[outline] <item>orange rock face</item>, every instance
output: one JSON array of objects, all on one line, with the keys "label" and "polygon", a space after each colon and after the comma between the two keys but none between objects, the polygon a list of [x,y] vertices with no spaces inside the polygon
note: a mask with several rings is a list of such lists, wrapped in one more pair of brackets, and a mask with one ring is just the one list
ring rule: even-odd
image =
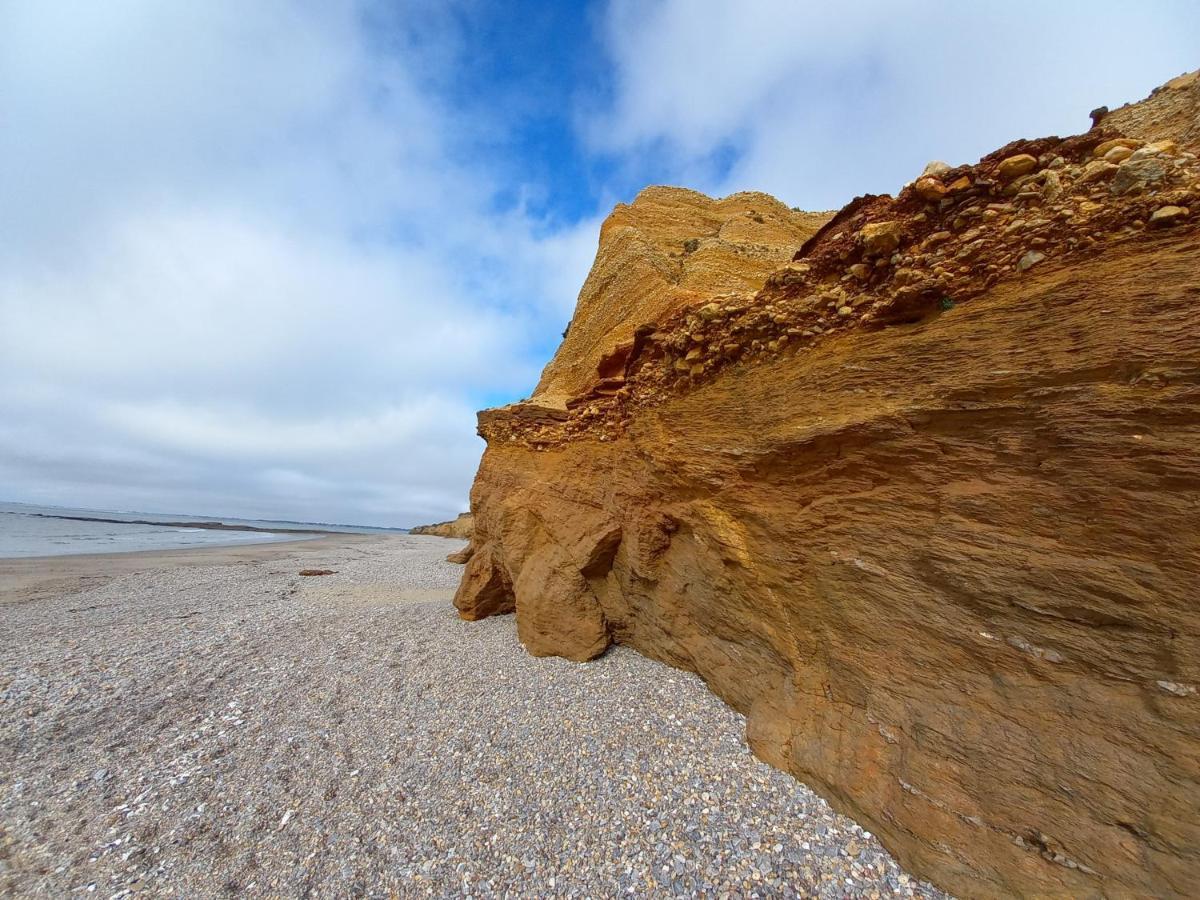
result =
[{"label": "orange rock face", "polygon": [[753,295],[767,274],[789,260],[795,249],[829,219],[829,215],[794,211],[767,194],[744,192],[717,201],[695,191],[668,187],[650,187],[641,192],[631,205],[619,205],[602,224],[597,259],[579,295],[576,311],[559,351],[545,369],[534,396],[540,403],[559,406],[593,386],[602,361],[631,340],[637,327],[658,322],[667,314],[717,294],[743,292]]},{"label": "orange rock face", "polygon": [[409,530],[411,534],[440,536],[441,537],[461,539],[470,539],[473,531],[473,518],[471,513],[462,513],[456,519],[445,522],[428,525],[414,527]]},{"label": "orange rock face", "polygon": [[[532,401],[479,415],[488,446],[472,493],[473,549],[455,603],[465,619],[516,611],[519,635],[531,653],[589,660],[615,641],[697,674],[748,719],[748,741],[759,756],[805,781],[876,833],[907,867],[964,896],[1189,896],[1200,882],[1200,335],[1200,172],[1193,126],[1200,111],[1200,83],[1185,77],[1076,138],[1017,142],[972,165],[925,177],[896,197],[864,197],[796,239],[792,261],[762,257],[762,268],[708,290],[698,274],[684,290],[610,297],[599,283],[585,288],[574,324]],[[634,236],[605,226],[594,272],[641,271]],[[1104,175],[1084,177],[1101,143],[1125,136],[1138,146]],[[643,223],[638,241],[652,248],[682,239],[664,221]]]}]

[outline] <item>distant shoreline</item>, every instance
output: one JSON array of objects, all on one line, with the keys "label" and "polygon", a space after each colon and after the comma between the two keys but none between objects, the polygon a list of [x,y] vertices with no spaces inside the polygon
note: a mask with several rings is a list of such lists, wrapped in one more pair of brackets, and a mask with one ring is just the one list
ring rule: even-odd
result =
[{"label": "distant shoreline", "polygon": [[285,527],[281,528],[270,528],[248,525],[234,525],[216,521],[207,522],[183,521],[173,521],[159,522],[136,519],[118,519],[98,517],[59,515],[43,513],[22,513],[31,517],[113,524],[144,525],[177,528],[191,528],[268,533],[286,532],[291,533],[323,535],[341,533],[320,529],[310,529]]},{"label": "distant shoreline", "polygon": [[311,566],[326,566],[331,552],[335,554],[349,547],[376,544],[391,540],[392,536],[338,532],[283,541],[110,552],[16,557],[0,557],[0,606],[44,596],[66,596],[124,575],[169,569],[179,567],[249,564],[296,558]]}]

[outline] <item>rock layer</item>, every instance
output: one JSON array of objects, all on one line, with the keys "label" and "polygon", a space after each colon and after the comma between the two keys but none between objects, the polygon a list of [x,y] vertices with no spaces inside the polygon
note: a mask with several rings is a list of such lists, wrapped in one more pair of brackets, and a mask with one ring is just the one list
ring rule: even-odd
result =
[{"label": "rock layer", "polygon": [[767,274],[788,260],[795,248],[826,222],[830,215],[792,210],[769,195],[745,191],[716,201],[695,191],[671,187],[648,187],[630,205],[619,204],[601,226],[599,253],[579,296],[576,310],[559,350],[544,371],[534,395],[542,404],[559,406],[586,390],[594,382],[598,367],[642,325],[657,322],[667,314],[714,293],[758,290]]},{"label": "rock layer", "polygon": [[[797,243],[795,258],[735,289],[693,281],[685,293],[608,291],[617,313],[597,308],[605,291],[586,285],[571,332],[530,401],[479,415],[488,446],[472,493],[473,551],[455,602],[465,619],[516,611],[520,637],[531,653],[589,660],[615,641],[699,675],[748,719],[748,741],[762,758],[804,780],[876,832],[905,865],[960,895],[1186,896],[1200,880],[1200,609],[1200,166],[1195,155],[1200,83],[1186,76],[1074,138],[1015,142],[971,166],[937,168],[894,197],[861,197]],[[607,230],[593,272],[639,271],[624,230]]]}]

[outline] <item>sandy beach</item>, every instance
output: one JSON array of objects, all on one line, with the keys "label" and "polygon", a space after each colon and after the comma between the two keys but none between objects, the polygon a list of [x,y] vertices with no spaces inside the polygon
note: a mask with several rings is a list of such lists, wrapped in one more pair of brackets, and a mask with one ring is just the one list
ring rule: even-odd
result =
[{"label": "sandy beach", "polygon": [[[463,623],[449,602],[461,570],[442,559],[463,543],[436,537],[338,535],[310,541],[213,549],[0,561],[0,893],[10,896],[665,896],[938,896],[900,870],[872,837],[789,777],[755,760],[743,745],[743,719],[708,692],[700,680],[619,647],[587,666],[526,655],[509,618]],[[302,579],[299,569],[334,568],[336,575]]]}]

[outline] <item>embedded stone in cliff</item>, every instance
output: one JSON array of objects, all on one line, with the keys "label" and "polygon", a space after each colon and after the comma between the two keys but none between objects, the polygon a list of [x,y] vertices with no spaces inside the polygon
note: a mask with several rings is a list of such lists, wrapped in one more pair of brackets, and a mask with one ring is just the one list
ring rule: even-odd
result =
[{"label": "embedded stone in cliff", "polygon": [[1113,179],[1111,188],[1114,193],[1123,194],[1143,190],[1167,177],[1169,163],[1157,158],[1150,157],[1137,160],[1130,159],[1118,167]]},{"label": "embedded stone in cliff", "polygon": [[634,346],[633,339],[619,343],[611,352],[602,356],[597,367],[597,375],[601,380],[623,375],[625,365]]},{"label": "embedded stone in cliff", "polygon": [[997,174],[1002,181],[1009,181],[1031,172],[1037,168],[1037,158],[1029,154],[1018,154],[1004,159],[998,167]]},{"label": "embedded stone in cliff", "polygon": [[1120,148],[1128,149],[1131,153],[1138,148],[1142,146],[1144,142],[1136,139],[1126,138],[1114,138],[1103,142],[1097,145],[1092,152],[1093,156],[1097,158],[1105,158],[1110,151]]},{"label": "embedded stone in cliff", "polygon": [[864,253],[869,256],[883,256],[890,255],[899,247],[903,233],[902,223],[895,221],[882,221],[866,224],[860,232],[860,238]]},{"label": "embedded stone in cliff", "polygon": [[455,597],[455,605],[463,619],[476,620],[499,614],[512,613],[515,609],[515,599],[509,575],[496,557],[493,547],[489,543],[475,549],[467,563],[463,578]]},{"label": "embedded stone in cliff", "polygon": [[921,198],[927,201],[938,201],[947,195],[947,189],[940,179],[933,177],[923,177],[918,179],[914,186],[916,191]]},{"label": "embedded stone in cliff", "polygon": [[1103,159],[1098,159],[1090,162],[1084,167],[1078,181],[1082,184],[1099,181],[1112,176],[1117,172],[1118,166]]},{"label": "embedded stone in cliff", "polygon": [[1103,155],[1103,159],[1108,162],[1118,164],[1132,156],[1135,151],[1127,146],[1118,146],[1113,148]]},{"label": "embedded stone in cliff", "polygon": [[1156,210],[1149,218],[1148,225],[1153,228],[1171,227],[1182,223],[1190,217],[1190,211],[1187,207],[1173,206],[1165,206]]}]

